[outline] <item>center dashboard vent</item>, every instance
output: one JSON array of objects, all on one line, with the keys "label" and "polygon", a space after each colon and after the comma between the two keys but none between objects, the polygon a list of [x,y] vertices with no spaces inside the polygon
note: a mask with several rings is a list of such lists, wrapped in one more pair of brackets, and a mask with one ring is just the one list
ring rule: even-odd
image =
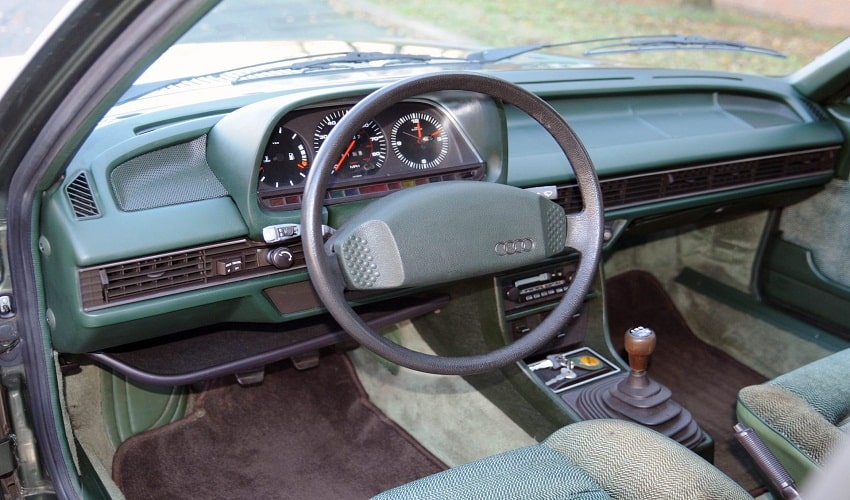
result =
[{"label": "center dashboard vent", "polygon": [[[264,255],[268,247],[263,244],[243,239],[223,243],[186,249],[180,251],[149,256],[141,258],[80,269],[79,274],[83,308],[87,311],[144,299],[149,299],[243,279],[275,273],[282,271],[265,261]],[[299,242],[287,246],[294,256],[292,269],[305,266]]]},{"label": "center dashboard vent", "polygon": [[[809,151],[767,156],[689,167],[668,169],[644,174],[626,175],[599,179],[605,210],[617,209],[708,193],[713,193],[800,178],[832,174],[836,165],[838,148],[828,148]],[[579,212],[583,206],[577,184],[558,185],[557,202],[569,213]]]}]

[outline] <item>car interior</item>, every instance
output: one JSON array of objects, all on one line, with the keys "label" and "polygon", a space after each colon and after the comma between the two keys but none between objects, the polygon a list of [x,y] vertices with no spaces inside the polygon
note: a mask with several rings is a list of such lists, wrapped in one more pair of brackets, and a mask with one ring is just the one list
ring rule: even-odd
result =
[{"label": "car interior", "polygon": [[[780,386],[802,397],[828,388],[835,401],[849,364],[836,357],[850,344],[850,269],[847,265],[850,161],[845,147],[850,124],[846,70],[833,63],[849,59],[847,41],[812,69],[782,79],[740,74],[644,68],[415,72],[348,80],[319,74],[285,86],[264,73],[244,73],[244,88],[211,88],[196,100],[190,88],[165,88],[112,107],[63,166],[42,181],[34,224],[34,265],[41,292],[40,312],[56,389],[56,427],[66,436],[65,456],[88,494],[121,498],[364,498],[510,450],[540,450],[543,442],[608,460],[641,446],[628,437],[648,428],[679,444],[664,451],[685,469],[700,456],[734,483],[719,495],[782,498],[734,434],[741,417],[766,440],[765,415],[786,408]],[[850,409],[838,402],[818,440],[818,456],[794,460],[781,431],[768,443],[799,484],[826,461]],[[486,468],[477,484],[442,495],[507,494],[480,484],[502,476]],[[403,494],[423,499],[440,485],[426,482]],[[606,438],[587,422],[616,420]],[[826,358],[838,372],[804,368]],[[587,433],[563,437],[558,430],[578,425]],[[514,463],[535,464],[531,455],[516,455]]]}]

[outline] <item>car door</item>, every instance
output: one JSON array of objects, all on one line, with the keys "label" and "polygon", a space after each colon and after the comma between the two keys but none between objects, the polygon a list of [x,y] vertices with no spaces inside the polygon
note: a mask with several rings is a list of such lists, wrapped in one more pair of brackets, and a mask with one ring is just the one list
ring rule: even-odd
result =
[{"label": "car door", "polygon": [[159,53],[217,2],[209,0],[191,0],[180,2],[168,0],[82,0],[73,2],[62,12],[30,59],[0,99],[0,236],[5,236],[2,246],[4,259],[0,287],[12,306],[0,313],[0,331],[21,341],[0,355],[4,391],[27,403],[26,407],[9,396],[14,418],[13,429],[17,437],[17,458],[21,487],[48,495],[54,491],[61,499],[93,494],[83,475],[79,477],[71,454],[75,444],[66,441],[59,405],[60,392],[54,374],[56,366],[46,339],[51,320],[50,312],[41,308],[41,279],[35,268],[34,252],[50,252],[47,246],[39,248],[36,227],[39,194],[46,189],[81,142],[111,104]]},{"label": "car door", "polygon": [[[774,215],[765,242],[759,268],[757,285],[762,298],[828,330],[850,338],[850,264],[847,259],[850,242],[850,159],[846,145],[850,132],[850,92],[848,73],[846,61],[837,61],[839,50],[849,44],[845,41],[821,59],[791,77],[795,87],[813,102],[822,105],[829,117],[823,115],[822,119],[832,118],[841,127],[845,137],[845,146],[839,157],[839,165],[835,177],[821,192]],[[816,115],[822,115],[822,110],[812,107]]]}]

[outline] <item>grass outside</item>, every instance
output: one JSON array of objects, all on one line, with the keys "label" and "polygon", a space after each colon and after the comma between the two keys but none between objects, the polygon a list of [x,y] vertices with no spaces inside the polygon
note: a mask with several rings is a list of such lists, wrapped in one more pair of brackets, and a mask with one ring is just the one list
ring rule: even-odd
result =
[{"label": "grass outside", "polygon": [[[786,59],[748,55],[725,51],[676,51],[652,52],[620,56],[604,56],[606,60],[623,62],[628,64],[725,70],[774,75],[788,74],[847,37],[849,33],[836,29],[814,27],[804,23],[757,15],[731,8],[700,9],[681,5],[681,0],[530,0],[521,3],[514,0],[430,0],[426,2],[399,2],[395,0],[368,0],[373,4],[419,22],[429,23],[450,32],[462,33],[486,46],[495,46],[591,39],[622,35],[661,34],[695,35],[743,42],[777,50],[787,55]],[[566,54],[579,55],[573,47]]]}]

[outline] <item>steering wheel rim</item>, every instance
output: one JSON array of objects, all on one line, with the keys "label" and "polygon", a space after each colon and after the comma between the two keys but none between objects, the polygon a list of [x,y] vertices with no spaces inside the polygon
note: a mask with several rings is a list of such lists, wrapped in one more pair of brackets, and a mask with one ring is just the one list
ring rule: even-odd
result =
[{"label": "steering wheel rim", "polygon": [[[388,360],[411,369],[436,374],[468,375],[493,370],[529,356],[549,342],[577,311],[589,290],[600,258],[604,218],[598,180],[590,158],[579,138],[558,112],[536,95],[503,79],[473,72],[445,72],[411,77],[386,86],[370,94],[349,110],[331,131],[318,152],[306,180],[302,202],[302,244],[307,267],[316,293],[329,312],[344,330],[362,345]],[[427,354],[408,349],[387,339],[368,326],[350,306],[344,296],[344,280],[332,248],[324,243],[322,227],[322,205],[333,166],[361,125],[398,102],[424,94],[448,90],[457,90],[475,92],[495,98],[522,110],[542,125],[555,140],[571,165],[576,177],[584,208],[579,214],[566,216],[567,236],[565,247],[573,248],[580,254],[579,263],[568,290],[560,302],[537,327],[522,338],[504,346],[485,353],[453,357]],[[393,195],[403,195],[403,190]]]}]

